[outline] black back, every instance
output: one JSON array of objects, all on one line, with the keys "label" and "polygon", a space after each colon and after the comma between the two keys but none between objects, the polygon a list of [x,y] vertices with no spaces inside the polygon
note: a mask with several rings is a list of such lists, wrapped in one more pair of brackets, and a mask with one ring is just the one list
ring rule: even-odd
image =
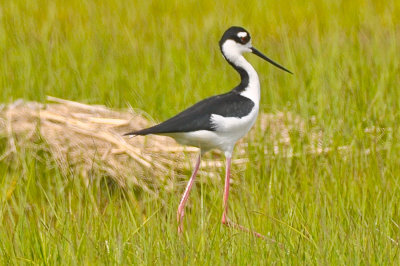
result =
[{"label": "black back", "polygon": [[226,117],[236,117],[240,118],[250,113],[254,106],[254,102],[233,90],[225,94],[217,95],[203,100],[199,102],[173,117],[155,126],[126,134],[127,135],[137,135],[158,134],[169,133],[188,132],[202,130],[216,131],[215,125],[211,124],[211,115],[214,114]]}]

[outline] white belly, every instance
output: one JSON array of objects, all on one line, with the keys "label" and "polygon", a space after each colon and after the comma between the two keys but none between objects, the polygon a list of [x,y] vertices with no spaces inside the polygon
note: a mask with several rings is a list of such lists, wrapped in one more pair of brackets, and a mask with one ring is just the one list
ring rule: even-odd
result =
[{"label": "white belly", "polygon": [[241,118],[229,117],[223,117],[219,115],[212,115],[211,118],[212,123],[215,127],[215,131],[201,130],[192,132],[172,133],[167,135],[174,138],[180,144],[198,147],[204,152],[211,149],[218,149],[224,152],[232,152],[235,143],[247,133],[255,123],[258,113],[258,108],[255,107],[248,115]]}]

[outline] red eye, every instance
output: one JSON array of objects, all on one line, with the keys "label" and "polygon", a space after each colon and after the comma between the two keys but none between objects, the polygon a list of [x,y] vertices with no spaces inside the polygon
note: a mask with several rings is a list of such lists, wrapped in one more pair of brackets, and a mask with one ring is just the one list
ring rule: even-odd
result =
[{"label": "red eye", "polygon": [[241,37],[240,38],[242,43],[247,43],[249,39],[248,35]]}]

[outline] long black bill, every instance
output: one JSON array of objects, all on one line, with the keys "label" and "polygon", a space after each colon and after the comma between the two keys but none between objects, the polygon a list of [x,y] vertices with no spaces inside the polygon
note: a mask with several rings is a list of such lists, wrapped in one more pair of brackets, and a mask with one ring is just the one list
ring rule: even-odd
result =
[{"label": "long black bill", "polygon": [[275,62],[267,57],[255,48],[253,47],[251,47],[252,53],[253,53],[258,56],[267,61],[273,65],[291,74],[293,74],[292,72]]}]

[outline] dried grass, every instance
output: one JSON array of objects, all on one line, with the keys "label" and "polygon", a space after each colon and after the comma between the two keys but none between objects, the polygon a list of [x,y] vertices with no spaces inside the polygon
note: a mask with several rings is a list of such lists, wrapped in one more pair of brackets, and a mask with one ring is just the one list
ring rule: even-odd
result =
[{"label": "dried grass", "polygon": [[[50,153],[63,173],[79,173],[87,183],[101,173],[114,179],[122,186],[131,183],[149,192],[154,192],[160,185],[165,189],[172,189],[177,180],[187,175],[198,149],[179,145],[171,138],[163,136],[153,136],[128,138],[121,136],[127,132],[152,125],[140,111],[115,111],[103,106],[85,104],[52,97],[48,97],[48,103],[44,104],[19,100],[10,105],[0,106],[0,134],[7,139],[7,148],[4,154],[0,156],[0,161],[11,157],[19,152],[30,150],[45,150]],[[294,156],[291,140],[291,134],[297,134],[308,139],[308,152],[315,153],[327,152],[321,146],[322,132],[315,128],[310,131],[312,135],[306,136],[305,122],[298,116],[288,113],[279,113],[275,114],[261,114],[257,125],[258,129],[252,130],[248,137],[253,139],[251,143],[265,147],[265,154],[270,155]],[[223,160],[215,160],[222,155],[216,151],[210,156],[206,157],[202,164],[203,171],[210,177],[216,177],[216,168],[223,165]],[[235,159],[233,163],[239,165],[245,165],[247,161],[246,154],[248,140],[239,142],[235,150]]]}]

